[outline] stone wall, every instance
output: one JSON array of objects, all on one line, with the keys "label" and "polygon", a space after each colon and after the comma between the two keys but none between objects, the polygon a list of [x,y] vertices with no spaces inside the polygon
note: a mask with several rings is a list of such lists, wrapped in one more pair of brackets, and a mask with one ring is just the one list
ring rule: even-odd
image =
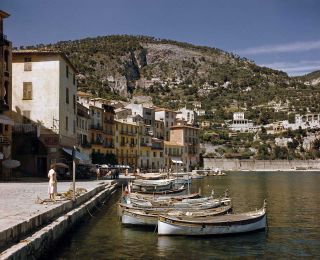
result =
[{"label": "stone wall", "polygon": [[219,168],[222,170],[239,171],[276,171],[280,170],[284,171],[297,170],[320,170],[320,160],[256,160],[248,159],[250,160],[227,159],[204,158],[204,169],[208,169],[208,168],[212,169]]}]

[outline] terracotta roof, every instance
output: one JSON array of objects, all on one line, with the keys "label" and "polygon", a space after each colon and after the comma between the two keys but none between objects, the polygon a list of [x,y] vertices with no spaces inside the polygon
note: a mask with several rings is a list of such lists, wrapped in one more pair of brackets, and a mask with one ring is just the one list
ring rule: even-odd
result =
[{"label": "terracotta roof", "polygon": [[197,130],[201,130],[199,128],[187,125],[176,125],[169,128],[171,129],[186,128],[194,129]]},{"label": "terracotta roof", "polygon": [[12,51],[12,55],[24,55],[28,54],[47,55],[60,55],[70,66],[76,72],[78,72],[74,65],[72,63],[66,55],[66,54],[60,51],[52,50],[37,50],[33,49],[27,50],[28,49],[24,50],[14,50]]}]

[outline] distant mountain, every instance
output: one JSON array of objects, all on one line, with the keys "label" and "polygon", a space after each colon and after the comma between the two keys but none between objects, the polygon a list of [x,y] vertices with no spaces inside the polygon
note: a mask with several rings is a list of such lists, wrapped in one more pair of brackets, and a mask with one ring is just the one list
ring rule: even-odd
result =
[{"label": "distant mountain", "polygon": [[150,95],[156,105],[174,108],[191,105],[193,101],[201,101],[203,108],[209,111],[216,111],[217,118],[230,118],[230,111],[240,109],[250,109],[266,104],[270,101],[283,102],[289,102],[295,110],[305,109],[307,105],[314,107],[313,110],[319,110],[318,103],[320,99],[319,87],[310,96],[310,87],[306,85],[298,78],[291,78],[284,72],[258,66],[252,61],[215,48],[194,45],[175,41],[143,36],[114,35],[70,41],[65,41],[47,45],[28,46],[23,48],[57,49],[65,52],[78,69],[79,89],[102,97],[124,99],[129,98],[133,95]]}]

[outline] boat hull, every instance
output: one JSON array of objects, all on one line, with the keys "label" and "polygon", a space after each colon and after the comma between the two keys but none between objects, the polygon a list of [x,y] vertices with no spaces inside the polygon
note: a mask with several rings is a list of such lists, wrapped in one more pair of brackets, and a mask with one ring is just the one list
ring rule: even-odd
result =
[{"label": "boat hull", "polygon": [[[162,212],[157,213],[149,214],[137,212],[129,210],[123,210],[122,217],[122,224],[129,225],[135,225],[152,226],[156,226],[158,222],[159,214]],[[196,211],[197,216],[195,216],[199,219],[200,219],[209,213],[211,216],[215,215],[215,216],[227,214],[227,213],[232,211],[232,206],[225,206],[220,209],[220,211],[218,207],[215,211],[206,211],[204,210],[202,214],[201,211],[202,210]],[[191,211],[186,210],[182,212],[187,215],[187,214],[191,215],[192,213],[192,208]],[[175,211],[172,211],[171,214],[175,214],[176,215]],[[170,214],[170,211],[167,213]]]},{"label": "boat hull", "polygon": [[224,223],[211,225],[210,223],[200,224],[186,224],[176,223],[173,221],[160,217],[158,221],[158,235],[183,235],[194,236],[217,235],[221,235],[236,234],[256,231],[261,230],[266,228],[266,215],[262,215],[259,219],[250,223],[234,223],[236,224],[228,223]]}]

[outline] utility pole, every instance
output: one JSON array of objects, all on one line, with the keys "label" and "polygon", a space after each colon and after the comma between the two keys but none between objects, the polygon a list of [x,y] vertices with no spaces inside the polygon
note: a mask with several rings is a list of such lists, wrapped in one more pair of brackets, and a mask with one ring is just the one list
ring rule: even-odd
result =
[{"label": "utility pole", "polygon": [[76,164],[76,148],[74,145],[72,151],[73,168],[73,197],[72,199],[74,203],[76,201],[75,180]]}]

